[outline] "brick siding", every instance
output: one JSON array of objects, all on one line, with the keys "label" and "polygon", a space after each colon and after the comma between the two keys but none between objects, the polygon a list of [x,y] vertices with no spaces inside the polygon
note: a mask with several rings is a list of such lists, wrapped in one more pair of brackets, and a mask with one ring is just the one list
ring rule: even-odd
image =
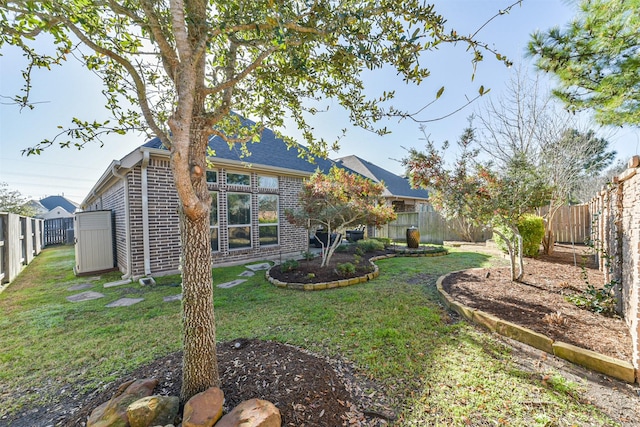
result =
[{"label": "brick siding", "polygon": [[613,183],[590,202],[590,208],[593,220],[592,227],[592,237],[600,255],[605,254],[599,257],[600,267],[605,274],[605,283],[615,279],[622,286],[615,286],[618,299],[618,309],[623,315],[630,329],[633,345],[633,364],[637,372],[640,366],[640,203],[640,159],[637,155],[629,163],[629,168],[615,179]]},{"label": "brick siding", "polygon": [[[218,172],[218,183],[209,185],[209,190],[218,192],[218,224],[219,250],[212,253],[214,265],[227,265],[257,260],[276,259],[288,259],[308,250],[308,235],[305,229],[294,226],[286,221],[284,210],[297,207],[299,191],[302,187],[303,178],[278,176],[278,189],[258,188],[258,173],[240,169],[229,172],[251,175],[251,186],[226,185],[226,169],[220,168]],[[150,274],[156,276],[175,272],[179,269],[180,251],[179,222],[178,209],[179,202],[168,159],[152,156],[147,167],[147,183],[149,251]],[[122,180],[117,180],[101,194],[86,210],[111,210],[115,215],[116,260],[121,273],[127,272],[127,263],[131,260],[130,272],[133,277],[145,276],[144,257],[142,165],[138,164],[126,173],[128,196]],[[241,249],[228,249],[228,241],[226,196],[228,192],[251,194],[252,223],[251,228],[251,248]],[[275,194],[279,196],[278,245],[260,246],[258,215],[258,194]],[[125,203],[128,203],[129,214],[130,254],[127,245]]]}]

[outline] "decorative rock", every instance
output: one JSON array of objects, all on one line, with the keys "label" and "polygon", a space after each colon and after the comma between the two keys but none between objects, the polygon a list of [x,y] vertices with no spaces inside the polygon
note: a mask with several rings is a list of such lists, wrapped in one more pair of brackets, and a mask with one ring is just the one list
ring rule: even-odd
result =
[{"label": "decorative rock", "polygon": [[179,411],[179,398],[174,396],[149,396],[132,403],[127,409],[127,416],[131,427],[145,427],[161,425],[163,426],[174,421]]},{"label": "decorative rock", "polygon": [[216,387],[212,387],[205,391],[197,394],[187,401],[184,407],[183,416],[182,427],[212,427],[221,418],[223,410],[224,396],[222,390]]},{"label": "decorative rock", "polygon": [[253,399],[243,402],[222,418],[216,425],[216,427],[281,427],[281,418],[280,411],[270,402],[258,399]]},{"label": "decorative rock", "polygon": [[151,395],[158,382],[156,379],[144,379],[140,380],[130,381],[121,385],[113,397],[107,402],[94,409],[87,421],[87,427],[126,427],[130,425],[127,416],[127,409],[130,404],[144,397]]}]

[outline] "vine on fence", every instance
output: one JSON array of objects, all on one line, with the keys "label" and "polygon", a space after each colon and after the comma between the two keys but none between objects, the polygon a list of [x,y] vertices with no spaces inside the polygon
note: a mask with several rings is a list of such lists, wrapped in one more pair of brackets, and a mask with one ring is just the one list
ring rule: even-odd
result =
[{"label": "vine on fence", "polygon": [[[621,283],[615,278],[604,284],[603,288],[597,288],[589,282],[586,265],[587,263],[587,256],[583,253],[581,267],[581,275],[587,286],[587,288],[583,293],[566,297],[567,300],[579,307],[585,309],[608,316],[614,316],[616,312],[617,299],[615,295],[615,287]],[[605,261],[605,267],[609,269],[610,274],[613,270],[611,262],[612,258],[598,237],[593,238],[587,237],[584,244],[589,247]],[[592,220],[591,229],[594,230],[594,225],[602,212],[596,212]]]}]

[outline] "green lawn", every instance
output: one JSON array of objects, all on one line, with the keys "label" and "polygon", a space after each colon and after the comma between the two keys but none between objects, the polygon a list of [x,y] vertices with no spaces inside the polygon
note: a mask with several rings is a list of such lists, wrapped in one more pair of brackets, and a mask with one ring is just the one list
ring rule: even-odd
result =
[{"label": "green lawn", "polygon": [[[341,356],[353,362],[362,373],[381,382],[399,408],[398,426],[452,425],[506,425],[529,426],[617,425],[593,407],[576,401],[573,391],[577,385],[561,380],[541,382],[540,375],[519,371],[512,361],[508,349],[478,329],[463,322],[453,323],[438,304],[432,285],[437,276],[450,271],[488,265],[497,261],[486,255],[452,250],[449,256],[429,258],[396,258],[379,261],[381,276],[370,283],[320,292],[303,292],[279,289],[271,285],[259,274],[230,289],[214,288],[218,340],[224,341],[242,337],[273,340],[294,344],[324,355]],[[47,404],[74,390],[88,391],[158,357],[180,349],[180,302],[164,303],[161,298],[179,293],[179,276],[158,278],[156,287],[143,287],[137,283],[104,289],[103,283],[120,279],[118,274],[104,275],[98,279],[76,278],[73,274],[73,248],[57,247],[44,250],[0,296],[0,415],[40,404]],[[92,282],[91,290],[106,294],[103,299],[71,304],[64,298],[74,293],[67,290],[70,285]],[[214,284],[235,280],[244,267],[214,268]],[[143,302],[131,307],[105,308],[105,304],[124,296],[146,298]],[[43,382],[65,391],[47,396],[40,395],[38,388]]]}]

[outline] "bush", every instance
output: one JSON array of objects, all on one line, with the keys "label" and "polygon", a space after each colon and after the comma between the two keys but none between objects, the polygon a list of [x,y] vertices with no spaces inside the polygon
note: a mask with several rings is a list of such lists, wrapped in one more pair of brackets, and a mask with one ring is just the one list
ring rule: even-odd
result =
[{"label": "bush", "polygon": [[348,262],[346,263],[338,264],[336,267],[337,272],[339,275],[344,277],[350,275],[355,274],[356,270],[356,268],[352,263]]},{"label": "bush", "polygon": [[306,251],[301,253],[301,257],[307,261],[309,261],[316,257],[314,253],[309,251]]},{"label": "bush", "polygon": [[384,248],[388,248],[388,247],[392,246],[392,241],[390,238],[380,237],[374,237],[369,240],[375,240],[381,242],[384,246]]},{"label": "bush", "polygon": [[[523,241],[523,255],[529,257],[533,257],[538,255],[540,246],[544,235],[544,223],[542,217],[534,215],[524,215],[518,222],[517,226]],[[498,246],[502,251],[507,252],[507,245],[498,234],[494,234],[494,240]],[[499,227],[498,230],[508,238],[513,239],[513,232],[509,229],[505,227]]]},{"label": "bush", "polygon": [[299,264],[297,260],[292,259],[283,262],[280,267],[281,272],[290,272],[296,270],[299,266]]},{"label": "bush", "polygon": [[357,241],[356,246],[364,252],[373,252],[386,249],[384,245],[381,241],[372,239],[368,239],[362,240]]}]

